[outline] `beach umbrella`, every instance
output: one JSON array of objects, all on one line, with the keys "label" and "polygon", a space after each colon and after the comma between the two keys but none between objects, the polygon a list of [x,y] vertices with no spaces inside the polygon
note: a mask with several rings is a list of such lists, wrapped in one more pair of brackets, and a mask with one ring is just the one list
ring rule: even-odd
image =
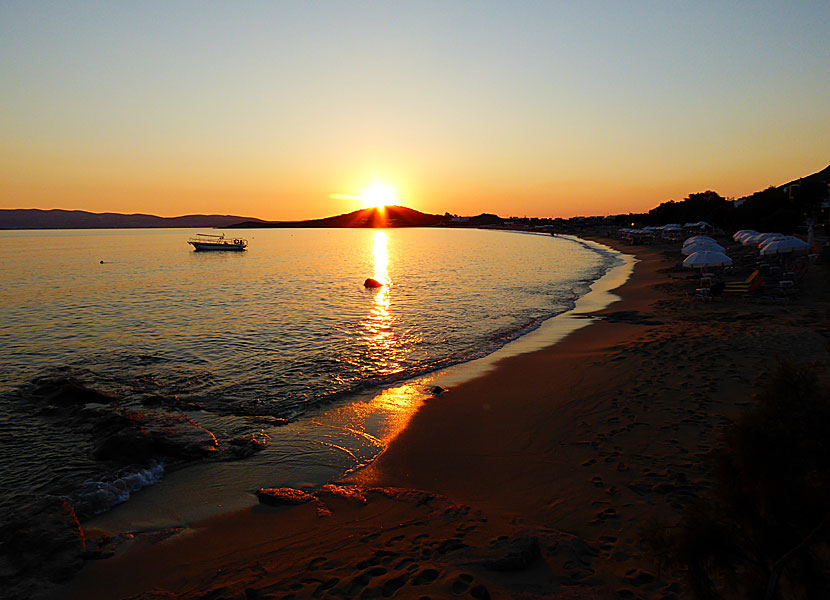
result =
[{"label": "beach umbrella", "polygon": [[769,233],[761,233],[754,237],[755,243],[760,245],[766,241],[776,238],[788,237],[782,234],[778,233],[771,232]]},{"label": "beach umbrella", "polygon": [[810,248],[810,244],[797,238],[790,238],[788,239],[778,239],[771,241],[760,249],[760,254],[763,256],[779,254],[787,254],[797,252],[807,252]]},{"label": "beach umbrella", "polygon": [[775,235],[777,236],[767,237],[759,242],[759,249],[762,249],[769,244],[776,241],[792,239],[798,239],[793,236],[785,235]]},{"label": "beach umbrella", "polygon": [[686,239],[683,243],[683,247],[689,246],[696,243],[701,242],[708,242],[717,243],[712,237],[697,235],[699,236],[693,236]]},{"label": "beach umbrella", "polygon": [[698,268],[702,269],[708,267],[724,266],[732,264],[732,259],[722,252],[716,251],[700,251],[690,255],[683,261],[682,266],[686,268]]},{"label": "beach umbrella", "polygon": [[733,234],[733,241],[739,241],[739,239],[747,235],[754,235],[758,233],[757,231],[750,229],[743,229],[738,231]]},{"label": "beach umbrella", "polygon": [[692,244],[681,249],[682,254],[687,255],[691,255],[697,252],[702,252],[706,251],[715,252],[723,252],[725,248],[714,242],[708,242],[700,241]]},{"label": "beach umbrella", "polygon": [[780,236],[782,234],[774,233],[759,233],[744,237],[741,241],[742,245],[758,245],[766,239],[770,237]]}]

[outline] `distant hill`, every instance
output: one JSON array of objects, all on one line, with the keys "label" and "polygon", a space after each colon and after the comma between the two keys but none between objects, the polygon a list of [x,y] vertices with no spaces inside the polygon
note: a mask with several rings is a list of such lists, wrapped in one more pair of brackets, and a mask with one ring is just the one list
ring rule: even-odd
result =
[{"label": "distant hill", "polygon": [[144,214],[96,213],[74,210],[0,209],[0,229],[91,229],[130,228],[186,228],[209,227],[226,227],[242,222],[261,223],[261,220],[248,217],[227,215],[189,215],[177,217],[162,217]]},{"label": "distant hill", "polygon": [[244,228],[361,228],[386,227],[426,227],[439,225],[445,222],[446,218],[442,216],[424,213],[406,207],[390,205],[380,209],[374,207],[363,209],[340,215],[319,219],[299,221],[248,221],[237,224],[233,227]]},{"label": "distant hill", "polygon": [[823,170],[808,176],[803,177],[780,186],[776,189],[789,192],[791,188],[795,188],[804,187],[810,189],[814,189],[820,192],[826,192],[828,184],[830,184],[830,165]]}]

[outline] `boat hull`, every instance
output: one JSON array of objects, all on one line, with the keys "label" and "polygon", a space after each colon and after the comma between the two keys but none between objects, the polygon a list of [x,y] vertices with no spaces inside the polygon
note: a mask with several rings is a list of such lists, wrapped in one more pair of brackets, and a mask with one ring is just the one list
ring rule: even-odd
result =
[{"label": "boat hull", "polygon": [[187,243],[192,245],[195,251],[245,251],[245,246],[240,244],[222,243],[196,242],[191,241]]}]

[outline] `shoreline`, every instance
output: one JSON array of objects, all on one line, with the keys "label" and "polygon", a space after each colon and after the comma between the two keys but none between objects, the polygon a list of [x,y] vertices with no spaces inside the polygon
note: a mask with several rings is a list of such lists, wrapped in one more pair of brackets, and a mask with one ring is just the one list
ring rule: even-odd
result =
[{"label": "shoreline", "polygon": [[[314,414],[280,428],[276,442],[284,444],[305,441],[327,441],[343,447],[349,454],[359,458],[356,465],[339,474],[335,468],[321,470],[299,477],[293,474],[274,476],[265,460],[267,451],[239,462],[194,464],[171,472],[124,503],[116,505],[89,520],[87,526],[108,531],[148,531],[173,527],[188,527],[197,522],[233,511],[255,506],[259,503],[251,491],[276,480],[305,489],[316,489],[322,485],[348,477],[371,464],[425,402],[432,399],[431,389],[435,386],[452,387],[477,378],[494,369],[496,364],[506,358],[539,350],[557,343],[572,332],[591,323],[585,314],[606,306],[618,298],[609,292],[621,285],[630,277],[635,260],[605,245],[572,236],[559,236],[568,241],[595,248],[597,252],[611,252],[613,261],[600,277],[589,284],[587,291],[578,297],[573,308],[543,320],[539,326],[522,334],[486,355],[432,371],[336,402]],[[219,480],[230,482],[220,486],[205,486],[201,482]],[[548,237],[535,232],[510,232]],[[329,436],[340,438],[335,443]]]},{"label": "shoreline", "polygon": [[674,516],[709,486],[706,458],[724,428],[750,400],[758,377],[775,364],[776,356],[764,351],[763,344],[776,342],[783,356],[797,349],[801,358],[827,361],[827,340],[811,329],[808,301],[799,322],[787,311],[736,303],[719,305],[690,302],[680,285],[659,272],[668,265],[659,250],[616,246],[640,259],[631,278],[616,292],[622,300],[593,313],[590,323],[551,347],[501,360],[495,368],[425,403],[375,463],[344,482],[352,487],[320,493],[314,501],[292,508],[259,506],[217,517],[164,540],[139,539],[115,558],[90,563],[52,598],[120,598],[158,588],[170,592],[157,598],[241,598],[397,596],[547,597],[554,593],[566,598],[643,597],[683,597],[682,573],[659,573],[639,541],[639,529],[654,515]]}]

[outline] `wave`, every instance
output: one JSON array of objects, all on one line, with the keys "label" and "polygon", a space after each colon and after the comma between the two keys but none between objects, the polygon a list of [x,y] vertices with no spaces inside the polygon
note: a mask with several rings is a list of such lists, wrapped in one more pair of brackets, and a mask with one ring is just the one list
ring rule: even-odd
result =
[{"label": "wave", "polygon": [[113,479],[104,481],[85,481],[70,499],[79,518],[83,520],[104,512],[119,504],[127,501],[132,494],[159,481],[164,475],[164,466],[160,462],[134,472],[128,472],[115,475]]}]

